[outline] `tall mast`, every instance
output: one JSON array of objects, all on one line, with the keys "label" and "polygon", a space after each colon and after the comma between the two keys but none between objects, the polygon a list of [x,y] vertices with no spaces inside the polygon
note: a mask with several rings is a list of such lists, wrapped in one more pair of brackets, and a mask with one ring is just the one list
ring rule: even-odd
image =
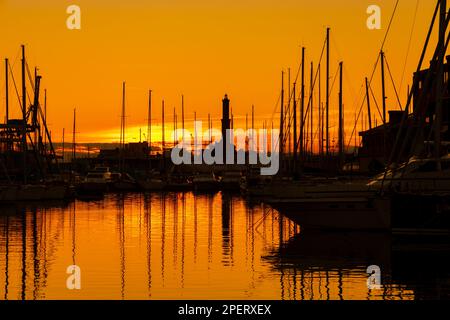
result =
[{"label": "tall mast", "polygon": [[386,101],[385,82],[385,65],[384,58],[385,60],[385,55],[383,51],[380,52],[381,62],[381,70],[382,90],[382,96],[383,118],[382,120],[385,125],[386,122]]},{"label": "tall mast", "polygon": [[280,124],[279,143],[279,147],[280,159],[281,167],[283,167],[283,161],[282,163],[284,144],[284,140],[283,142],[284,136],[284,86],[284,71],[282,71],[281,84],[281,90],[280,111]]},{"label": "tall mast", "polygon": [[304,111],[305,89],[305,47],[303,47],[302,49],[302,53],[301,74],[301,98],[300,119],[300,140],[299,144],[300,152],[300,157],[302,158],[303,157],[304,149]]},{"label": "tall mast", "polygon": [[[254,129],[255,131],[254,114],[254,105],[252,105],[251,123],[251,128],[252,132],[251,130],[252,136],[251,135],[252,142],[251,146],[256,146],[256,142],[253,140],[255,140],[254,137],[255,133]],[[256,150],[251,150],[254,151]]]},{"label": "tall mast", "polygon": [[121,119],[121,123],[120,144],[120,157],[119,162],[120,172],[123,173],[124,156],[125,142],[126,137],[125,136],[125,102],[126,96],[125,98],[126,92],[126,85],[124,81],[122,84],[122,104]]},{"label": "tall mast", "polygon": [[27,179],[27,168],[26,164],[27,150],[27,129],[26,108],[27,102],[26,89],[25,66],[26,68],[25,51],[25,47],[26,46],[22,45],[22,61],[21,59],[22,65],[22,141],[23,163],[23,180],[26,185]]},{"label": "tall mast", "polygon": [[294,82],[293,87],[293,135],[294,148],[293,152],[294,164],[294,170],[296,170],[297,154],[298,145],[297,136],[297,111],[296,92],[296,82]]},{"label": "tall mast", "polygon": [[121,147],[123,150],[125,143],[125,99],[126,89],[125,87],[126,85],[124,81],[122,84],[122,103],[121,122]]},{"label": "tall mast", "polygon": [[[196,145],[197,147],[198,140],[197,133],[198,135],[196,123],[197,121],[197,115],[195,110],[194,112],[194,140],[193,144],[194,146],[193,150],[195,150],[194,153],[197,154]],[[224,144],[224,155],[225,153],[225,143]],[[225,138],[223,138],[224,140],[225,141]]]},{"label": "tall mast", "polygon": [[176,127],[177,123],[175,122],[177,122],[176,117],[176,109],[174,106],[173,111],[173,132],[174,130],[173,141],[174,146],[175,148],[177,138]]},{"label": "tall mast", "polygon": [[212,134],[211,129],[212,131],[211,124],[211,117],[209,112],[208,114],[208,126],[209,140],[209,144],[213,143],[212,142]]},{"label": "tall mast", "polygon": [[368,114],[368,118],[369,130],[373,129],[372,128],[371,112],[370,103],[369,86],[369,82],[367,77],[365,78],[366,88],[366,96],[367,102]]},{"label": "tall mast", "polygon": [[328,158],[329,154],[329,102],[329,88],[330,66],[330,47],[329,43],[330,37],[330,28],[327,28],[326,43],[326,108],[325,112],[326,114],[326,121],[325,125],[326,129],[326,155]]},{"label": "tall mast", "polygon": [[323,139],[322,111],[321,102],[321,65],[319,62],[318,69],[318,139],[318,151],[320,156],[322,155],[323,151],[322,145],[323,143],[322,139]]},{"label": "tall mast", "polygon": [[164,154],[165,138],[165,109],[164,100],[162,100],[162,154],[164,158]]},{"label": "tall mast", "polygon": [[5,93],[6,109],[5,122],[7,125],[9,118],[9,73],[8,71],[9,67],[9,63],[7,57],[5,60],[5,89],[6,89]]},{"label": "tall mast", "polygon": [[287,130],[288,130],[287,134],[288,144],[288,154],[290,154],[291,150],[291,139],[290,120],[290,116],[291,94],[291,85],[290,68],[288,68],[288,100],[286,114],[288,121],[288,125]]},{"label": "tall mast", "polygon": [[185,139],[184,133],[185,125],[184,119],[185,121],[184,114],[184,95],[182,95],[181,108],[182,106],[182,130],[183,130],[182,134],[183,144]]},{"label": "tall mast", "polygon": [[255,129],[254,126],[255,128],[254,119],[254,105],[252,105],[252,109],[251,122],[252,128],[250,128],[254,130]]},{"label": "tall mast", "polygon": [[152,107],[152,90],[149,90],[148,103],[148,108],[147,135],[147,142],[149,150],[150,153],[151,151],[151,144],[152,140],[151,133],[151,125]]},{"label": "tall mast", "polygon": [[310,93],[311,97],[310,104],[310,142],[311,146],[310,153],[311,151],[311,156],[313,156],[313,137],[314,139],[313,132],[313,107],[314,99],[313,101],[314,96],[313,91],[314,91],[313,78],[313,73],[314,67],[313,62],[311,62],[311,66],[310,83]]},{"label": "tall mast", "polygon": [[441,171],[442,169],[440,158],[441,148],[441,137],[442,115],[443,95],[444,81],[444,66],[445,50],[446,28],[446,20],[447,0],[440,0],[439,43],[438,48],[439,46],[438,67],[437,76],[436,95],[437,99],[436,104],[436,114],[435,137],[435,155],[437,162],[438,166],[437,170]]},{"label": "tall mast", "polygon": [[65,152],[65,128],[63,128],[62,137],[62,161],[64,164]]},{"label": "tall mast", "polygon": [[[48,122],[47,121],[47,89],[45,89],[44,92],[44,122],[46,126]],[[47,147],[47,136],[45,132],[45,128],[43,128],[44,142],[44,152],[46,155]]]},{"label": "tall mast", "polygon": [[76,108],[74,108],[73,111],[73,129],[72,146],[72,163],[73,165],[76,158]]},{"label": "tall mast", "polygon": [[339,133],[338,137],[339,141],[339,162],[340,168],[343,164],[344,160],[344,149],[343,128],[343,62],[340,62],[339,67],[339,120]]},{"label": "tall mast", "polygon": [[246,119],[245,117],[246,121],[245,119],[246,123],[245,121],[246,125],[246,134],[248,130],[248,113],[246,113]]}]

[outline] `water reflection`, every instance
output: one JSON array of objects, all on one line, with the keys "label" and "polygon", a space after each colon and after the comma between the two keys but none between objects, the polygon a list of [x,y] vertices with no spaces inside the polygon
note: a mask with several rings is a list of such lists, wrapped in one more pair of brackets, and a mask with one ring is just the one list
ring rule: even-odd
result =
[{"label": "water reflection", "polygon": [[[52,204],[2,207],[0,219],[0,296],[4,299],[200,299],[283,299],[410,299],[449,298],[450,274],[450,248],[445,241],[438,246],[420,247],[417,243],[403,242],[386,234],[328,233],[305,233],[299,227],[269,208],[249,203],[238,196],[229,194],[215,194],[170,193],[152,194],[111,195],[104,199],[92,202],[56,203]],[[368,290],[366,268],[370,265],[379,265],[382,271],[382,290]],[[74,264],[81,268],[81,290],[66,289],[67,267]]]}]

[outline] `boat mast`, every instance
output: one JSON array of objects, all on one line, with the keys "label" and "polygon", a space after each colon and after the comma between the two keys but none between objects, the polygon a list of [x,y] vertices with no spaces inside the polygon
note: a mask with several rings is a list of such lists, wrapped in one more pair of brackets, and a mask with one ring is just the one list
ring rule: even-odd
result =
[{"label": "boat mast", "polygon": [[322,146],[323,140],[322,142],[323,136],[322,116],[321,97],[321,63],[319,63],[318,68],[318,150],[319,156],[322,156],[323,152]]},{"label": "boat mast", "polygon": [[290,75],[291,71],[289,67],[288,70],[288,101],[286,110],[286,114],[288,121],[287,131],[288,147],[288,153],[290,159],[291,145],[291,130],[290,126],[291,122],[290,123],[290,118],[291,110],[290,112],[291,94],[291,79]]},{"label": "boat mast", "polygon": [[[47,124],[47,89],[45,89],[44,92],[44,123]],[[47,135],[45,134],[45,128],[41,129],[44,131],[43,136],[44,134],[44,153],[46,156],[47,152]],[[41,135],[41,131],[39,128],[39,132]]]},{"label": "boat mast", "polygon": [[63,128],[62,137],[62,162],[64,163],[65,146],[65,128]]},{"label": "boat mast", "polygon": [[25,47],[26,46],[22,45],[22,61],[21,59],[22,66],[22,97],[22,141],[23,163],[23,181],[25,185],[27,182],[27,165],[26,161],[27,153],[27,129],[26,108],[27,100],[26,91],[26,87],[25,68],[26,64],[25,55]]},{"label": "boat mast", "polygon": [[381,62],[381,70],[382,90],[382,98],[383,116],[383,120],[382,118],[383,124],[386,124],[386,98],[385,79],[385,55],[383,51],[380,52]]},{"label": "boat mast", "polygon": [[73,111],[73,129],[72,146],[72,165],[74,165],[74,162],[76,158],[76,108],[74,108]]},{"label": "boat mast", "polygon": [[310,102],[310,141],[311,147],[310,145],[311,158],[313,155],[313,137],[314,139],[313,132],[313,105],[314,99],[313,101],[314,95],[313,73],[314,67],[313,62],[311,62],[311,66],[310,83],[310,93],[311,97]]},{"label": "boat mast", "polygon": [[302,49],[302,53],[301,74],[301,98],[300,119],[300,140],[299,145],[300,151],[299,149],[301,159],[303,158],[304,148],[304,109],[305,87],[305,67],[304,69],[305,61],[305,47],[303,47]]},{"label": "boat mast", "polygon": [[435,155],[437,162],[437,170],[441,172],[442,168],[440,159],[441,147],[441,137],[442,115],[443,94],[444,82],[444,64],[445,52],[446,20],[447,0],[440,0],[439,42],[438,46],[439,50],[438,63],[438,68],[436,80],[437,80],[436,91],[437,89],[436,95],[437,99],[436,103],[436,107],[435,142],[434,140],[435,148]]},{"label": "boat mast", "polygon": [[150,154],[151,152],[151,145],[152,141],[151,132],[151,126],[152,102],[152,90],[149,90],[148,108],[148,112],[147,131],[147,141]]},{"label": "boat mast", "polygon": [[173,111],[173,132],[174,130],[173,139],[173,145],[175,148],[176,144],[177,136],[176,129],[177,131],[176,124],[177,126],[176,113],[176,109],[174,106]]},{"label": "boat mast", "polygon": [[184,131],[185,127],[185,124],[184,119],[185,121],[184,114],[184,95],[182,95],[181,108],[182,106],[182,128],[183,130],[182,135],[183,143],[184,145],[185,137]]},{"label": "boat mast", "polygon": [[255,128],[254,123],[254,105],[252,105],[252,109],[251,122],[252,128],[251,126],[252,138],[251,136],[252,141],[252,145],[254,145],[255,142],[253,141],[254,139],[254,135],[255,131],[254,133]]},{"label": "boat mast", "polygon": [[161,140],[162,154],[162,155],[164,159],[164,155],[165,137],[165,107],[164,103],[165,104],[164,100],[162,100],[162,142]]},{"label": "boat mast", "polygon": [[[281,80],[281,90],[280,111],[280,122],[279,143],[279,152],[280,156],[281,170],[283,167],[283,150],[284,140],[283,142],[284,134],[284,84],[284,71],[282,71]],[[255,123],[252,123],[252,127],[253,125]],[[252,129],[254,130],[254,126]],[[253,114],[252,117],[253,119]]]},{"label": "boat mast", "polygon": [[9,61],[6,57],[5,62],[5,89],[6,89],[5,93],[6,109],[5,120],[5,124],[7,124],[9,119],[9,74],[8,70],[9,66]]},{"label": "boat mast", "polygon": [[213,143],[212,142],[212,131],[211,120],[211,116],[209,112],[208,114],[208,124],[209,140],[209,144]]},{"label": "boat mast", "polygon": [[124,81],[122,84],[122,105],[121,124],[120,145],[120,158],[119,160],[120,172],[123,173],[123,166],[124,162],[123,157],[124,159],[125,139],[125,99],[126,89],[125,87],[126,85]]},{"label": "boat mast", "polygon": [[344,163],[344,152],[343,125],[343,62],[340,62],[339,67],[339,84],[340,88],[339,93],[339,136],[338,134],[339,142],[339,163],[340,169]]},{"label": "boat mast", "polygon": [[365,78],[366,88],[366,97],[367,101],[368,117],[369,130],[373,129],[372,128],[371,112],[370,103],[369,86],[369,82],[367,77]]},{"label": "boat mast", "polygon": [[326,129],[326,156],[329,157],[329,88],[330,66],[330,47],[329,43],[330,37],[330,28],[327,28],[326,39],[326,108],[325,112],[326,114],[326,125],[325,123]]},{"label": "boat mast", "polygon": [[293,143],[294,151],[293,149],[294,167],[294,171],[296,171],[297,157],[297,150],[298,146],[297,135],[297,114],[296,89],[296,82],[294,82],[293,85],[293,94],[292,92],[293,100],[293,139],[294,145]]}]

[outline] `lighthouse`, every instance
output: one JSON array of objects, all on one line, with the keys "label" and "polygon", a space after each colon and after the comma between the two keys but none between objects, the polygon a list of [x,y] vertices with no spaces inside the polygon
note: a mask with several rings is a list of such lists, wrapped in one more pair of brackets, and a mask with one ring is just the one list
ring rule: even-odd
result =
[{"label": "lighthouse", "polygon": [[221,122],[222,126],[222,135],[223,151],[223,155],[224,163],[226,163],[226,157],[228,145],[231,143],[231,138],[230,131],[228,131],[230,128],[230,101],[228,97],[226,93],[222,101],[222,118]]}]

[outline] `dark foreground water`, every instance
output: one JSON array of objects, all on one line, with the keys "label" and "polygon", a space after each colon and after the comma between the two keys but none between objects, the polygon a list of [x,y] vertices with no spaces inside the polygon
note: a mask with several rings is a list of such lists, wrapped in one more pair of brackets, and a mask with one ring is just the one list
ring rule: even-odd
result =
[{"label": "dark foreground water", "polygon": [[[104,200],[64,204],[28,205],[21,207],[0,207],[0,299],[324,299],[407,299],[450,298],[450,252],[446,245],[429,245],[400,241],[384,234],[330,233],[302,233],[301,227],[281,218],[277,212],[261,205],[250,206],[242,197],[221,194],[209,195],[195,195],[191,193],[171,193],[167,194],[151,194],[109,195]],[[66,283],[69,276],[66,272],[69,265],[78,265],[81,271],[81,290],[68,290]],[[378,265],[381,271],[381,285],[379,289],[368,289],[366,268],[371,265]]]}]

